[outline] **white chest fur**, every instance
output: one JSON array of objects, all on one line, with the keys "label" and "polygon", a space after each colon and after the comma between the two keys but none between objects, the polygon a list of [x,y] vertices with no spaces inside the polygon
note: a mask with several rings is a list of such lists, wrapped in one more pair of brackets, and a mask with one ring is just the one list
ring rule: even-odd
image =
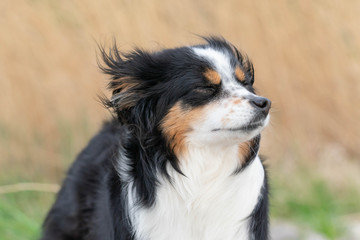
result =
[{"label": "white chest fur", "polygon": [[160,179],[160,184],[157,190],[155,205],[149,209],[140,208],[134,211],[135,215],[132,219],[132,223],[136,232],[136,239],[175,240],[199,240],[236,239],[249,240],[249,221],[247,217],[251,214],[259,199],[264,179],[264,169],[258,156],[253,162],[239,174],[233,175],[234,170],[240,165],[237,156],[237,147],[223,151],[215,151],[219,149],[199,151],[189,151],[188,157],[179,160],[181,169],[186,177],[169,168],[169,172],[173,180],[172,184],[166,179]]}]

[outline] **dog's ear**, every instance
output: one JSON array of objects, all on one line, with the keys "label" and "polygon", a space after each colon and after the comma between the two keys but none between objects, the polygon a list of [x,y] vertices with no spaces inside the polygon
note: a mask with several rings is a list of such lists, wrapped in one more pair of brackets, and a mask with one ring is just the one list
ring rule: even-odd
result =
[{"label": "dog's ear", "polygon": [[118,113],[128,110],[135,106],[138,101],[149,96],[150,92],[149,89],[157,83],[157,78],[154,76],[155,62],[151,54],[142,50],[138,49],[126,54],[121,53],[114,43],[114,47],[107,52],[100,46],[100,51],[101,63],[99,60],[98,63],[100,68],[105,74],[110,75],[110,82],[108,83],[108,87],[112,92],[112,98],[103,100],[106,106],[113,108]]}]

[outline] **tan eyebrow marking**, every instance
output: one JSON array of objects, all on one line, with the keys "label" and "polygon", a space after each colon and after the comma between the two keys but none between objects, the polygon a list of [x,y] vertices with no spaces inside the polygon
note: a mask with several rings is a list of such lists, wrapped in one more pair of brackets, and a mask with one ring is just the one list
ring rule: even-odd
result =
[{"label": "tan eyebrow marking", "polygon": [[235,69],[235,75],[239,81],[244,81],[245,79],[245,73],[241,70],[239,66],[238,65]]},{"label": "tan eyebrow marking", "polygon": [[221,80],[221,78],[219,74],[219,73],[212,69],[207,69],[204,73],[204,75],[207,79],[209,81],[212,83],[217,85],[220,84]]}]

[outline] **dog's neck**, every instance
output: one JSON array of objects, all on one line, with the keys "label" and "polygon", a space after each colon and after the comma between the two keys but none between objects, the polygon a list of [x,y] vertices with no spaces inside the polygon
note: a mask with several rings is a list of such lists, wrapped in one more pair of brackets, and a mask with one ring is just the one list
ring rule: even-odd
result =
[{"label": "dog's neck", "polygon": [[238,154],[238,145],[225,146],[225,145],[220,146],[212,145],[203,147],[195,146],[191,146],[187,148],[187,152],[178,158],[179,163],[179,167],[182,172],[188,179],[196,181],[201,179],[204,184],[210,180],[215,181],[219,178],[226,177],[230,176],[241,164]]},{"label": "dog's neck", "polygon": [[251,239],[251,234],[249,230],[250,218],[258,202],[264,180],[264,170],[259,158],[255,155],[253,160],[242,171],[236,172],[242,165],[238,144],[224,146],[198,147],[188,147],[187,152],[178,158],[180,169],[183,175],[176,171],[169,164],[168,169],[171,181],[166,178],[160,178],[157,190],[157,198],[153,207],[144,211],[140,210],[135,224],[137,229],[141,229],[138,236],[150,236],[150,239],[171,239],[187,239],[191,240],[200,239]]},{"label": "dog's neck", "polygon": [[201,177],[205,178],[209,177],[213,180],[214,175],[226,177],[244,170],[256,157],[258,154],[261,136],[259,134],[253,138],[244,142],[236,143],[231,142],[229,143],[201,145],[199,144],[188,144],[185,152],[178,156],[180,170],[181,170],[183,174],[189,178],[193,177],[197,178]]},{"label": "dog's neck", "polygon": [[174,188],[175,186],[184,199],[188,198],[192,198],[204,191],[212,189],[216,189],[216,186],[220,185],[232,178],[234,178],[248,167],[254,160],[257,156],[259,148],[260,135],[250,140],[240,143],[227,144],[199,145],[187,145],[187,151],[178,157],[179,167],[183,175],[179,174],[173,170],[171,176],[173,179]]}]

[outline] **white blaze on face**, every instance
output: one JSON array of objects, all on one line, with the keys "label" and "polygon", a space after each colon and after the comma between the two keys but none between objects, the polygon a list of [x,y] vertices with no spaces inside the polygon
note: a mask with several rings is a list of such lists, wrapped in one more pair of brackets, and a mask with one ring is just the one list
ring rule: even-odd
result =
[{"label": "white blaze on face", "polygon": [[263,126],[251,131],[225,131],[232,129],[238,129],[247,125],[252,121],[256,113],[254,108],[249,104],[248,97],[255,96],[239,83],[235,76],[235,68],[231,63],[230,53],[225,52],[208,47],[209,48],[202,48],[196,47],[192,49],[197,55],[210,63],[213,68],[221,77],[221,87],[225,94],[221,98],[209,103],[204,107],[203,116],[192,124],[193,131],[189,135],[190,138],[202,142],[216,142],[223,141],[227,139],[231,141],[235,139],[242,141],[248,140],[260,133],[269,120],[269,115],[265,120]]}]

